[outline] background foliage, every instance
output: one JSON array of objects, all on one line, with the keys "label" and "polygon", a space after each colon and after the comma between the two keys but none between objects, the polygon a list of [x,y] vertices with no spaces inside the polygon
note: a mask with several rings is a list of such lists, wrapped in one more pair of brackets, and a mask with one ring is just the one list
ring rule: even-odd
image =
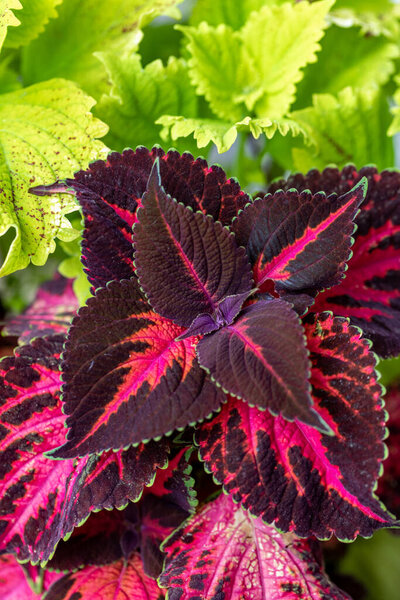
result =
[{"label": "background foliage", "polygon": [[[0,274],[1,310],[19,312],[31,300],[39,284],[56,269],[75,280],[75,290],[83,304],[90,290],[79,260],[80,215],[72,195],[33,197],[27,189],[71,175],[111,149],[159,144],[166,149],[172,146],[223,164],[229,175],[237,176],[243,189],[253,192],[265,188],[268,182],[290,171],[353,163],[359,168],[372,162],[382,169],[398,166],[397,136],[400,131],[400,7],[389,0],[320,0],[316,1],[252,0],[198,0],[181,4],[171,0],[0,0]],[[387,581],[394,582],[390,557],[399,555],[398,539],[385,531],[372,540],[355,541],[337,571],[361,578],[370,599],[393,599],[394,593]],[[400,375],[400,362],[397,358],[380,364],[385,386]]]}]

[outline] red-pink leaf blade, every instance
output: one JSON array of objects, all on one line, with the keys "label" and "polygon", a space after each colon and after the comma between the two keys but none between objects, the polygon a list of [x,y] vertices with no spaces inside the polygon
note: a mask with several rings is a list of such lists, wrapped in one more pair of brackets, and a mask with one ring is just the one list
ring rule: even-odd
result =
[{"label": "red-pink leaf blade", "polygon": [[334,600],[345,600],[350,598],[330,582],[314,554],[312,541],[299,539],[289,534],[281,534],[274,528],[266,525],[259,519],[253,519],[233,503],[229,497],[222,495],[215,500],[205,505],[201,512],[190,519],[167,540],[163,547],[167,555],[164,570],[159,580],[161,585],[168,587],[168,600],[197,600],[201,598],[222,598],[226,600],[270,600],[274,598],[320,600],[327,598]]}]

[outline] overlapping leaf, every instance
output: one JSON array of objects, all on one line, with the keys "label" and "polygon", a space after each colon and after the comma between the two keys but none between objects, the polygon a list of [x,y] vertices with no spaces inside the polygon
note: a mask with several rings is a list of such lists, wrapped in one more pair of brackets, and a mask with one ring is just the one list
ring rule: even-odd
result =
[{"label": "overlapping leaf", "polygon": [[20,559],[45,562],[51,555],[57,542],[71,532],[73,528],[87,518],[91,511],[103,508],[122,507],[130,500],[138,500],[144,487],[152,484],[157,469],[167,466],[169,447],[165,440],[141,446],[116,453],[109,452],[75,461],[52,461],[43,454],[61,444],[64,439],[64,419],[59,398],[60,385],[59,358],[64,339],[62,335],[49,338],[35,340],[32,344],[20,348],[15,357],[6,358],[1,362],[0,395],[1,470],[0,531],[1,549],[14,552]]},{"label": "overlapping leaf", "polygon": [[109,565],[101,566],[88,566],[74,573],[70,573],[54,583],[42,600],[125,600],[129,598],[133,600],[160,600],[164,597],[164,593],[154,580],[145,575],[139,554],[134,553],[128,560],[122,559]]},{"label": "overlapping leaf", "polygon": [[245,400],[250,405],[264,409],[268,408],[273,415],[281,415],[286,419],[292,420],[296,418],[322,430],[329,431],[322,418],[313,410],[308,381],[309,373],[308,355],[304,342],[304,332],[297,316],[288,303],[278,299],[272,299],[268,301],[262,300],[245,308],[234,323],[206,336],[200,340],[197,350],[200,364],[209,371],[212,377],[227,392]]},{"label": "overlapping leaf", "polygon": [[30,0],[27,2],[25,1],[21,10],[16,13],[20,22],[18,28],[12,29],[7,32],[7,36],[5,42],[5,46],[15,48],[27,44],[41,33],[50,19],[57,16],[56,8],[63,0]]},{"label": "overlapping leaf", "polygon": [[161,317],[151,309],[140,291],[136,277],[128,281],[113,282],[105,289],[100,290],[79,313],[70,330],[63,361],[63,401],[69,429],[66,444],[52,455],[64,458],[82,455],[111,448],[117,449],[162,435],[203,419],[219,407],[225,395],[211,383],[197,362],[193,338],[181,341],[176,339],[184,330],[170,321]]},{"label": "overlapping leaf", "polygon": [[334,192],[344,194],[363,177],[367,177],[368,187],[366,198],[355,221],[357,228],[354,234],[355,242],[352,248],[353,256],[349,261],[345,279],[340,284],[318,296],[313,311],[332,310],[335,314],[349,317],[353,323],[362,329],[366,337],[373,341],[375,352],[384,357],[398,354],[400,349],[400,175],[395,171],[384,171],[380,174],[375,167],[364,167],[359,172],[351,165],[341,171],[331,168],[326,169],[321,173],[315,170],[310,171],[307,175],[294,175],[286,181],[281,180],[271,187],[271,192],[280,187],[289,189],[294,187],[299,190],[309,189],[314,193],[318,190],[323,190],[328,194]]},{"label": "overlapping leaf", "polygon": [[10,26],[18,26],[20,22],[16,16],[13,12],[13,10],[17,9],[22,9],[22,6],[19,0],[1,0],[0,5],[0,50],[2,46],[7,33],[7,28]]},{"label": "overlapping leaf", "polygon": [[259,519],[253,519],[228,497],[223,495],[205,505],[201,512],[193,517],[172,535],[163,546],[167,555],[164,570],[159,580],[161,585],[168,587],[168,600],[196,600],[200,598],[223,598],[229,600],[240,598],[244,600],[268,600],[275,598],[321,600],[328,598],[335,600],[345,600],[350,598],[329,581],[316,555],[313,540],[302,540],[290,534],[281,534],[275,528],[267,526]]},{"label": "overlapping leaf", "polygon": [[106,134],[107,126],[94,118],[89,111],[95,101],[88,97],[73,83],[59,79],[49,81],[0,96],[0,121],[2,125],[0,134],[1,150],[0,180],[1,194],[0,217],[0,235],[4,235],[10,228],[15,235],[0,271],[1,276],[26,267],[30,261],[37,265],[45,264],[49,253],[55,250],[55,237],[65,240],[73,239],[79,234],[71,226],[65,215],[77,209],[73,199],[65,196],[39,199],[27,194],[30,186],[48,182],[68,175],[75,170],[86,167],[87,163],[101,156],[104,146],[96,138]]},{"label": "overlapping leaf", "polygon": [[[354,230],[353,220],[366,193],[366,180],[363,180],[348,193],[338,197],[327,197],[322,193],[313,194],[307,191],[300,193],[294,190],[276,192],[256,200],[242,211],[234,222],[233,227],[238,244],[245,247],[253,268],[254,279],[259,288],[272,281],[276,292],[298,305],[300,312],[303,308],[302,295],[307,294],[312,297],[324,288],[333,286],[341,281],[346,266],[346,262],[350,256],[351,236]],[[296,296],[300,297],[296,303]]]},{"label": "overlapping leaf", "polygon": [[215,315],[219,304],[227,297],[249,293],[252,286],[251,272],[245,252],[236,245],[234,237],[219,223],[199,212],[195,212],[180,204],[167,195],[161,185],[158,160],[154,166],[148,182],[147,190],[142,199],[142,206],[138,212],[138,220],[134,229],[135,265],[140,284],[147,296],[152,307],[161,315],[182,326],[189,327],[197,316],[203,314]]},{"label": "overlapping leaf", "polygon": [[[195,210],[199,210],[228,226],[239,209],[249,202],[249,196],[241,191],[239,184],[231,179],[227,179],[223,170],[216,166],[209,167],[204,159],[199,158],[195,160],[189,153],[179,154],[175,151],[169,151],[166,155],[161,148],[156,147],[150,151],[140,146],[136,151],[126,150],[121,154],[111,153],[106,161],[98,161],[92,164],[87,171],[82,171],[76,174],[74,179],[67,179],[65,184],[73,189],[82,208],[85,219],[85,229],[82,247],[82,261],[87,270],[89,279],[95,288],[104,286],[111,280],[130,278],[134,272],[132,258],[132,227],[136,220],[136,211],[141,198],[146,189],[147,182],[155,159],[160,158],[161,182],[166,192],[178,201]],[[64,184],[48,188],[40,188],[35,192],[41,194],[66,188]],[[106,235],[108,244],[103,244]]]},{"label": "overlapping leaf", "polygon": [[56,278],[45,283],[40,287],[33,303],[24,313],[13,318],[7,322],[3,332],[6,335],[18,336],[20,345],[30,342],[34,337],[43,337],[54,334],[62,333],[66,333],[71,322],[78,308],[78,301],[73,290],[72,281],[64,278],[60,276],[56,276]]},{"label": "overlapping leaf", "polygon": [[311,379],[314,408],[334,432],[334,436],[328,436],[296,420],[291,423],[279,417],[275,418],[232,398],[211,421],[200,425],[195,438],[200,447],[200,455],[216,479],[235,500],[268,523],[274,522],[280,530],[293,532],[302,536],[314,535],[320,538],[329,538],[333,533],[341,539],[354,539],[356,535],[371,536],[374,529],[388,526],[394,521],[372,494],[385,454],[382,440],[385,435],[385,415],[380,398],[381,389],[374,371],[375,358],[369,351],[369,343],[360,337],[360,332],[348,324],[347,320],[324,313],[320,317],[310,316],[305,326],[312,364]]}]

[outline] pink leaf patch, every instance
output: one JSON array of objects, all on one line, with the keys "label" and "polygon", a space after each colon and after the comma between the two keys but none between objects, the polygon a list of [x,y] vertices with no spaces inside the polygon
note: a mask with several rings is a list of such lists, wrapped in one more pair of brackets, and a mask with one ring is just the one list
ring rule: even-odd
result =
[{"label": "pink leaf patch", "polygon": [[289,304],[282,300],[273,299],[268,301],[260,300],[244,309],[239,317],[234,323],[204,337],[198,344],[197,350],[200,364],[209,371],[214,380],[229,393],[244,400],[250,405],[264,409],[268,408],[273,415],[280,415],[289,420],[298,419],[322,430],[330,432],[322,418],[313,410],[309,387],[309,360],[304,338],[304,332],[298,317]]},{"label": "pink leaf patch", "polygon": [[400,518],[400,391],[398,385],[388,388],[388,392],[385,398],[385,407],[389,414],[389,419],[387,423],[389,431],[389,436],[386,442],[388,449],[388,456],[384,463],[384,472],[378,483],[377,495],[387,504],[388,508],[396,514]]},{"label": "pink leaf patch", "polygon": [[310,316],[305,326],[312,363],[311,382],[315,409],[334,432],[334,436],[328,436],[296,420],[292,424],[279,417],[273,418],[268,414],[235,399],[230,400],[212,420],[199,426],[195,441],[200,447],[200,455],[216,479],[235,500],[268,523],[274,523],[281,531],[291,531],[301,536],[314,535],[321,539],[329,538],[333,534],[344,540],[354,539],[357,535],[370,536],[376,529],[396,523],[373,494],[385,452],[382,440],[385,435],[385,415],[380,398],[381,389],[374,371],[375,359],[366,340],[360,339],[359,331],[342,318],[334,318],[326,312],[318,318]]},{"label": "pink leaf patch", "polygon": [[400,172],[387,170],[380,173],[373,167],[364,167],[358,172],[353,166],[347,166],[341,172],[336,169],[328,168],[321,173],[315,170],[310,171],[307,175],[294,175],[286,181],[281,181],[273,185],[271,191],[280,187],[287,189],[295,187],[299,190],[311,189],[314,194],[317,190],[323,190],[327,193],[335,192],[341,194],[348,192],[364,176],[368,181],[368,192],[355,221],[357,228],[354,235],[353,256],[349,261],[345,279],[337,286],[319,295],[313,308],[315,312],[330,310],[336,314],[351,318],[352,323],[362,328],[365,336],[373,341],[375,351],[381,356],[386,357],[400,353]]},{"label": "pink leaf patch", "polygon": [[[42,591],[46,591],[52,583],[58,580],[61,576],[61,574],[45,572],[42,580],[41,569],[30,565],[22,566],[12,554],[5,554],[0,557],[0,582],[1,600],[42,600]],[[37,587],[35,592],[30,585]],[[28,582],[28,576],[31,581],[31,585]]]},{"label": "pink leaf patch", "polygon": [[88,301],[88,306],[81,309],[70,330],[63,361],[63,396],[65,413],[69,415],[66,422],[70,429],[67,435],[67,443],[51,455],[60,458],[69,458],[113,448],[118,449],[166,434],[203,419],[218,408],[225,398],[223,393],[215,388],[197,362],[194,346],[196,339],[177,341],[183,329],[152,311],[139,289],[137,278],[127,281],[113,282]]},{"label": "pink leaf patch", "polygon": [[24,344],[29,343],[34,337],[44,337],[48,335],[66,333],[79,306],[79,304],[72,287],[72,281],[58,275],[53,280],[45,283],[40,287],[33,303],[23,314],[12,318],[6,325],[3,331],[5,335],[19,336],[19,344]]},{"label": "pink leaf patch", "polygon": [[163,547],[167,555],[164,570],[159,580],[161,585],[168,588],[168,600],[193,600],[221,598],[225,600],[266,600],[277,599],[298,600],[303,597],[309,600],[349,600],[348,596],[330,582],[315,555],[312,541],[299,539],[290,534],[281,534],[272,527],[266,525],[259,519],[254,519],[234,504],[230,498],[223,495],[206,505],[199,514],[192,517],[166,541]]},{"label": "pink leaf patch", "polygon": [[169,449],[166,439],[116,453],[110,452],[78,460],[54,461],[46,457],[45,453],[63,442],[65,433],[64,422],[59,396],[61,383],[58,369],[64,336],[54,336],[49,338],[35,340],[32,345],[19,348],[15,356],[4,359],[0,364],[0,549],[15,553],[19,559],[45,562],[51,556],[57,543],[94,510],[124,506],[130,500],[138,500],[144,487],[152,484],[157,468],[167,466]]},{"label": "pink leaf patch", "polygon": [[128,561],[123,559],[106,566],[88,566],[74,573],[69,574],[53,584],[42,600],[128,600],[160,600],[164,597],[164,593],[154,580],[145,575],[139,554],[133,554]]}]

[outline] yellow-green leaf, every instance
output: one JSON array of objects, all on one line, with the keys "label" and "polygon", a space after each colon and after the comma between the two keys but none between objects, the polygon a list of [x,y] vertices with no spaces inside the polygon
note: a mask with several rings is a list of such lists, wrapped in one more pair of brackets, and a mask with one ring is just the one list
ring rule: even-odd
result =
[{"label": "yellow-green leaf", "polygon": [[45,26],[50,19],[57,16],[56,6],[60,4],[63,0],[21,0],[22,5],[20,10],[17,15],[20,22],[19,27],[8,30],[5,42],[5,46],[15,48],[26,44],[35,38],[43,31]]},{"label": "yellow-green leaf", "polygon": [[52,183],[59,178],[69,176],[103,154],[105,150],[103,143],[96,139],[106,134],[107,128],[101,121],[92,117],[90,110],[94,103],[93,99],[87,96],[72,82],[56,79],[0,96],[0,236],[10,229],[14,230],[15,235],[0,271],[0,275],[5,275],[27,266],[30,260],[37,265],[44,264],[49,253],[55,250],[55,237],[66,240],[73,239],[77,234],[64,215],[78,209],[71,195],[39,197],[29,194],[28,189],[33,186]]},{"label": "yellow-green leaf", "polygon": [[21,23],[12,11],[16,9],[22,9],[22,6],[19,0],[0,0],[0,50],[2,46],[7,33],[7,28],[10,26],[17,26]]}]

